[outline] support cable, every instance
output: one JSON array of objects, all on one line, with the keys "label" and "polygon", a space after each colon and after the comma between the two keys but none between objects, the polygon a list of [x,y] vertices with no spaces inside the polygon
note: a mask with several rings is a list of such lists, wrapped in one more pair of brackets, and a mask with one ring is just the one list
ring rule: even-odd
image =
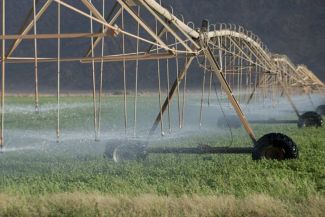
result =
[{"label": "support cable", "polygon": [[[59,4],[63,5],[63,6],[80,14],[92,20],[96,21],[96,22],[104,25],[108,28],[112,29],[114,32],[115,33],[119,33],[136,39],[137,38],[140,40],[149,44],[157,46],[157,47],[165,49],[167,51],[175,52],[179,54],[182,53],[190,53],[186,50],[187,51],[181,50],[177,50],[175,51],[174,49],[170,48],[166,45],[166,46],[149,40],[141,37],[137,37],[137,36],[124,30],[123,28],[119,28],[115,26],[113,26],[105,21],[101,20],[86,13],[72,6],[61,0],[52,0]],[[191,53],[199,53],[197,52],[190,52]]]},{"label": "support cable", "polygon": [[224,110],[222,106],[222,103],[219,97],[219,96],[216,83],[214,79],[213,80],[213,84],[215,91],[219,107],[225,120],[226,120],[226,122],[229,132],[231,139],[231,141],[228,147],[228,148],[232,146],[233,146],[234,136],[233,137],[233,132],[228,119]]},{"label": "support cable", "polygon": [[[234,137],[233,134],[232,129],[230,125],[229,121],[222,105],[222,101],[219,96],[218,91],[217,85],[213,75],[212,82],[217,99],[218,105],[226,122],[228,130],[229,130],[230,138],[231,136],[231,141],[229,146],[227,146],[227,148],[231,147],[233,144]],[[197,57],[197,61],[200,67],[207,71],[213,72],[212,69],[209,69],[207,68],[206,59],[204,65],[200,64]]]}]

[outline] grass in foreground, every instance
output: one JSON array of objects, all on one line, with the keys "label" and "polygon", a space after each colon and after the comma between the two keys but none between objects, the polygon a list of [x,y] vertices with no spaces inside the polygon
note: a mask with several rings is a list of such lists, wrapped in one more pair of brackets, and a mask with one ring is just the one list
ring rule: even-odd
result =
[{"label": "grass in foreground", "polygon": [[[83,215],[134,216],[281,216],[323,216],[325,204],[324,198],[325,188],[325,128],[297,129],[296,125],[266,126],[257,125],[256,133],[259,137],[268,132],[284,132],[293,138],[300,148],[300,159],[282,162],[274,161],[267,161],[253,162],[250,155],[152,155],[144,161],[135,161],[116,164],[102,157],[105,144],[86,144],[75,141],[69,141],[64,144],[50,144],[50,149],[19,152],[10,152],[0,155],[0,216],[79,216]],[[21,114],[14,113],[7,118],[12,121],[11,129],[15,129],[19,126]],[[236,135],[234,142],[246,144],[247,136],[241,132],[233,131]],[[221,145],[227,141],[227,136],[215,137],[208,140],[214,145]],[[76,122],[67,123],[66,127],[77,126],[85,120],[76,119],[77,112],[70,118]],[[186,140],[177,141],[172,143],[181,146],[195,143],[201,138],[192,141]],[[35,119],[33,115],[29,115],[33,128],[39,120]],[[42,113],[44,117],[42,129],[49,125],[44,123],[48,115]],[[91,114],[86,108],[81,108],[80,114],[87,112]],[[55,111],[48,113],[55,117]],[[22,126],[29,126],[28,120]],[[66,121],[70,112],[66,112]]]},{"label": "grass in foreground", "polygon": [[135,197],[123,196],[110,196],[98,194],[65,193],[60,194],[46,195],[41,197],[29,196],[28,197],[0,195],[0,216],[93,216],[137,216],[141,217],[154,216],[184,216],[188,217],[193,216],[226,216],[231,217],[248,216],[252,217],[271,216],[277,217],[292,216],[321,216],[325,211],[325,199],[322,197],[313,196],[298,202],[275,199],[266,195],[252,195],[242,198],[237,198],[233,196],[200,196],[196,195],[176,197],[172,196],[143,195]]},{"label": "grass in foreground", "polygon": [[[12,194],[37,195],[65,192],[89,192],[96,191],[116,195],[122,194],[129,195],[151,194],[180,196],[186,194],[212,195],[221,194],[240,196],[246,196],[252,194],[266,194],[275,198],[297,200],[313,195],[325,193],[324,177],[325,173],[325,144],[324,129],[292,129],[287,131],[300,146],[300,159],[281,162],[264,160],[258,162],[252,161],[250,155],[178,155],[174,154],[162,155],[151,155],[143,161],[133,161],[116,164],[112,161],[103,158],[101,148],[95,149],[93,144],[88,145],[78,144],[70,149],[64,146],[42,151],[33,150],[24,152],[10,152],[2,154],[0,158],[0,192]],[[84,149],[84,152],[79,152],[79,149]]]}]

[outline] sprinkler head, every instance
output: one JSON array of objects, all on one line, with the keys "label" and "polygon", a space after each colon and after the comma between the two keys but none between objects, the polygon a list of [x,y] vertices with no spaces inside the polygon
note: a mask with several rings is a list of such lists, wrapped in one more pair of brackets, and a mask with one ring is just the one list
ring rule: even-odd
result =
[{"label": "sprinkler head", "polygon": [[208,32],[209,26],[209,21],[207,19],[203,19],[205,20],[202,20],[201,31],[204,32]]}]

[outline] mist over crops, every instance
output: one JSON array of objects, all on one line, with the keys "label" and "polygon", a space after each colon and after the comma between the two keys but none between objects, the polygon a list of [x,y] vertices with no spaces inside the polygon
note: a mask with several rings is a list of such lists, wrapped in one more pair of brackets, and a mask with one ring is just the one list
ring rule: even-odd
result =
[{"label": "mist over crops", "polygon": [[[128,138],[146,141],[149,130],[159,110],[157,94],[139,95],[136,138],[133,134],[133,96],[128,96],[128,129],[125,137],[123,118],[123,96],[103,96],[100,141],[94,141],[92,102],[90,96],[63,96],[61,107],[61,136],[59,144],[56,139],[56,98],[52,96],[41,97],[40,113],[35,113],[33,97],[23,97],[11,96],[7,98],[5,121],[5,145],[0,156],[0,216],[45,216],[56,214],[69,216],[106,215],[142,216],[153,215],[168,216],[171,212],[177,216],[205,215],[210,216],[220,215],[233,216],[243,215],[258,216],[285,216],[289,213],[294,216],[321,216],[324,191],[323,175],[324,173],[324,128],[298,129],[296,124],[267,125],[261,124],[251,124],[258,138],[269,132],[284,132],[296,141],[300,150],[300,158],[296,160],[282,161],[252,161],[251,155],[215,155],[151,154],[144,160],[115,163],[103,156],[106,146],[112,140]],[[196,147],[203,144],[219,147],[253,146],[242,127],[238,129],[230,129],[218,126],[218,118],[223,117],[223,111],[229,119],[234,112],[224,96],[220,95],[219,100],[211,94],[209,107],[205,96],[203,109],[202,126],[199,126],[200,92],[187,92],[183,129],[178,128],[177,96],[173,101],[171,108],[171,134],[168,128],[168,114],[164,116],[164,136],[162,136],[159,127],[148,145],[152,147]],[[296,116],[284,98],[280,98],[276,107],[268,101],[242,105],[244,111],[251,120],[261,119],[297,120]],[[307,97],[293,97],[301,112],[313,109]],[[315,95],[311,97],[315,104],[319,103],[319,97]],[[219,202],[224,201],[226,206]]]},{"label": "mist over crops", "polygon": [[[126,132],[124,127],[123,104],[122,96],[104,96],[102,102],[102,108],[100,136],[100,141],[94,141],[93,114],[91,96],[75,97],[63,97],[63,101],[60,106],[61,112],[61,131],[60,140],[58,144],[55,132],[56,125],[57,105],[52,97],[41,97],[40,113],[36,113],[32,97],[28,97],[23,100],[19,97],[9,97],[8,103],[5,108],[6,114],[5,130],[6,144],[3,152],[13,151],[36,150],[40,151],[63,150],[69,148],[82,153],[89,153],[89,151],[99,154],[104,148],[107,141],[126,138],[147,141],[148,133],[159,111],[157,94],[148,95],[140,96],[137,105],[137,118],[136,127],[134,123],[134,107],[133,96],[129,95],[127,102],[128,110],[128,124]],[[239,121],[231,105],[226,99],[226,95],[220,95],[218,99],[213,92],[210,97],[209,104],[206,96],[202,105],[202,123],[200,127],[200,118],[201,96],[196,92],[187,92],[183,112],[182,107],[182,95],[180,99],[180,115],[178,111],[178,103],[177,96],[173,99],[170,109],[170,125],[167,110],[164,115],[163,124],[163,130],[158,125],[155,135],[150,138],[150,144],[163,146],[190,140],[189,146],[196,146],[202,142],[214,146],[215,137],[225,137],[232,138],[244,137],[242,144],[233,144],[226,140],[224,146],[247,146],[250,142],[242,127],[238,129],[232,129],[227,126],[221,126],[219,121],[223,120],[227,123],[234,119]],[[242,108],[249,121],[259,120],[263,121],[274,120],[298,120],[286,98],[279,98],[275,102],[265,99],[246,104],[242,103]],[[312,103],[316,104],[321,103],[319,95],[313,95],[312,102],[305,96],[295,96],[293,100],[301,113],[314,109]],[[260,125],[251,124],[256,130]],[[183,114],[183,123],[179,121]]]}]

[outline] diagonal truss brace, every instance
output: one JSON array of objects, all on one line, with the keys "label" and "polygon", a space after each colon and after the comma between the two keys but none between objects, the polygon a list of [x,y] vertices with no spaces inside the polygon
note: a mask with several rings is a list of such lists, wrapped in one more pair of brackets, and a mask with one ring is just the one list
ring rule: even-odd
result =
[{"label": "diagonal truss brace", "polygon": [[170,50],[166,44],[162,41],[150,27],[146,24],[145,23],[130,7],[129,5],[122,0],[117,0],[117,1],[122,7],[124,9],[139,23],[141,27],[147,31],[149,35],[155,39],[157,43],[165,49],[169,51]]},{"label": "diagonal truss brace", "polygon": [[169,91],[168,95],[165,100],[164,103],[161,108],[149,133],[149,137],[153,135],[161,120],[161,118],[166,110],[166,109],[168,105],[171,101],[177,87],[181,82],[184,78],[191,64],[194,59],[193,55],[192,57],[189,58],[185,64],[183,69],[179,75],[178,78],[176,78],[172,86]]},{"label": "diagonal truss brace", "polygon": [[[54,1],[52,0],[47,0],[47,1],[35,16],[37,22],[40,18],[45,12],[51,4]],[[16,40],[8,52],[6,56],[8,57],[12,55],[15,50],[19,45],[22,41],[22,38],[17,38]],[[29,31],[33,28],[34,24],[34,19],[32,19],[28,25],[26,27],[21,33],[21,36],[27,35]]]}]

